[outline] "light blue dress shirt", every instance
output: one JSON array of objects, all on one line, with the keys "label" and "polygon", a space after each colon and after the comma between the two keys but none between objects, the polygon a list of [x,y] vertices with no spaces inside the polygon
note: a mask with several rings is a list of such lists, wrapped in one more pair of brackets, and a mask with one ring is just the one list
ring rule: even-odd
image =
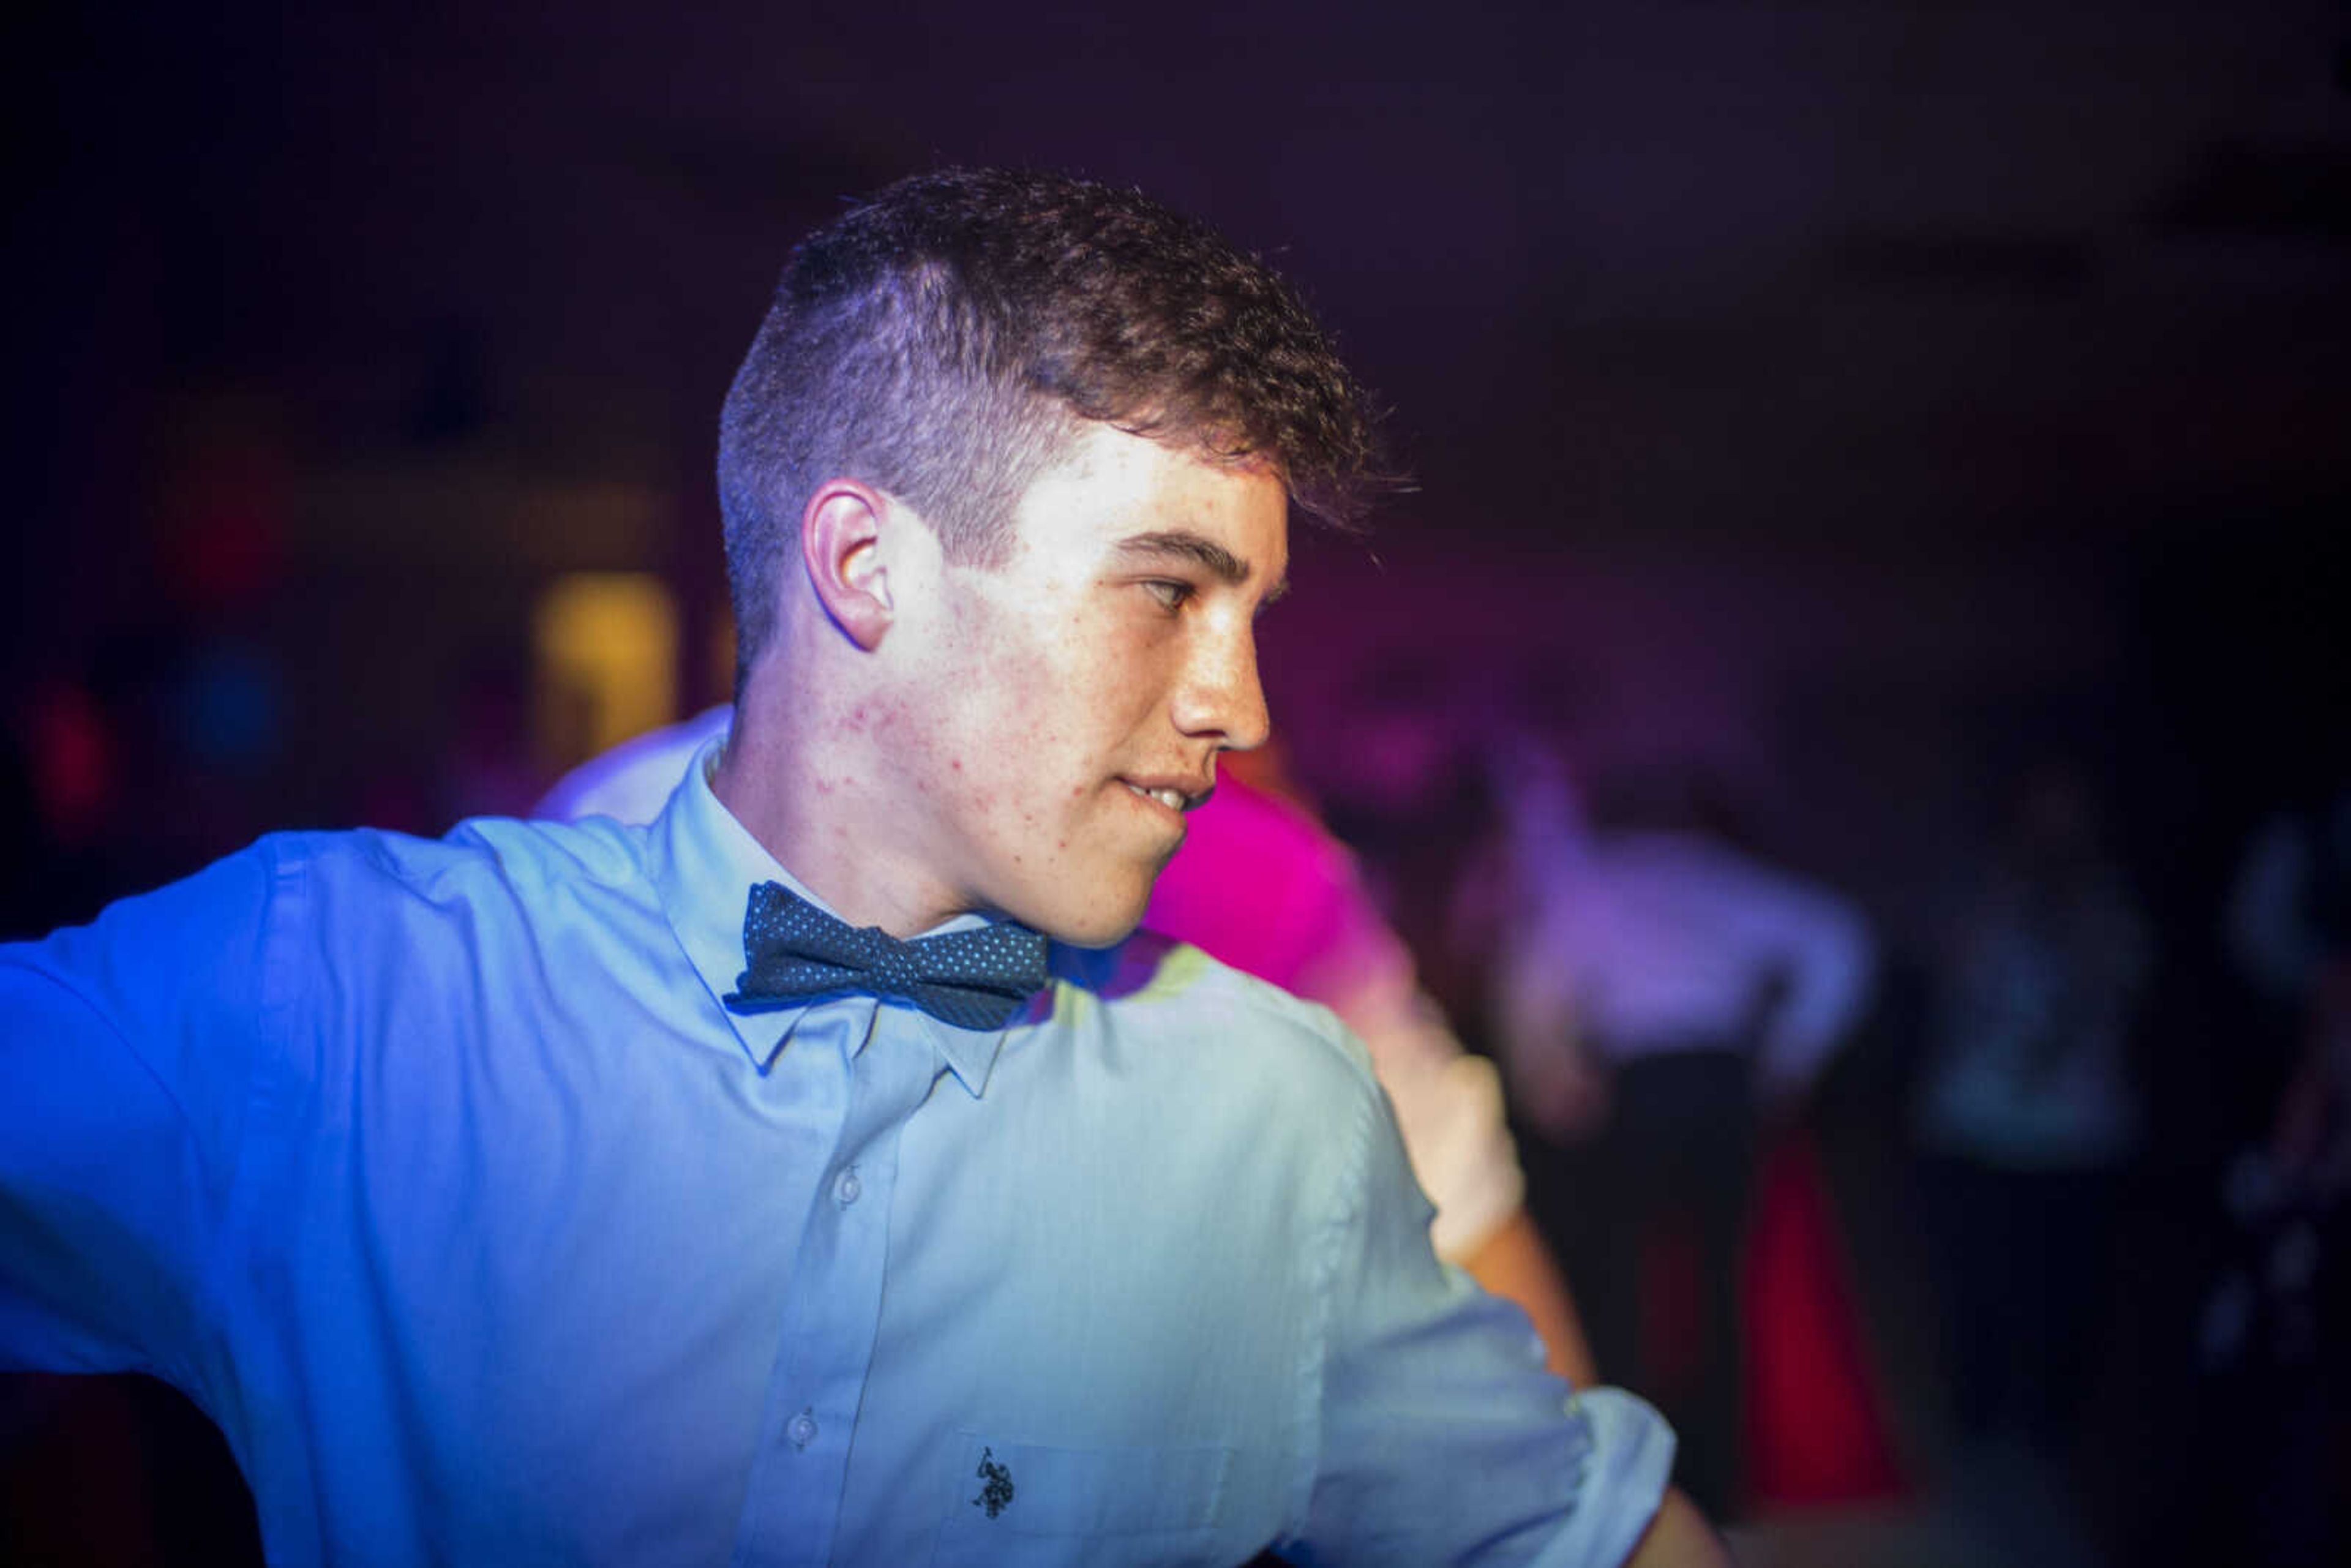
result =
[{"label": "light blue dress shirt", "polygon": [[1301,1563],[1617,1563],[1658,1503],[1673,1442],[1646,1406],[1549,1377],[1524,1317],[1433,1260],[1421,1199],[1362,1051],[1324,1010],[1147,936],[1103,952],[1055,948],[1055,987],[1007,1030],[966,1031],[864,996],[749,1017],[728,1013],[748,885],[791,879],[715,800],[698,766],[649,827],[473,821],[436,842],[370,832],[278,836],[41,943],[0,948],[0,1363],[61,1370],[144,1369],[183,1388],[220,1424],[250,1481],[273,1563],[1237,1564],[1270,1542]]}]

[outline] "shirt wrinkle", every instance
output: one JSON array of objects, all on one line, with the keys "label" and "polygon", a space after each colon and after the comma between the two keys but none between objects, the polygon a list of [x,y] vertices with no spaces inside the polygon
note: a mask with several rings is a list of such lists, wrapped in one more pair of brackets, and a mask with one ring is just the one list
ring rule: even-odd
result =
[{"label": "shirt wrinkle", "polygon": [[[1321,1229],[1323,1244],[1314,1274],[1316,1326],[1312,1341],[1312,1356],[1301,1375],[1301,1427],[1311,1434],[1309,1450],[1302,1456],[1293,1496],[1291,1515],[1301,1531],[1311,1527],[1314,1484],[1327,1449],[1327,1394],[1340,1260],[1362,1209],[1362,1196],[1367,1189],[1372,1112],[1376,1097],[1360,1097],[1351,1122],[1345,1179],[1332,1185],[1332,1211]],[[1294,1535],[1289,1544],[1301,1544]]]},{"label": "shirt wrinkle", "polygon": [[[305,971],[287,950],[296,944],[298,923],[283,915],[285,904],[299,899],[306,884],[307,859],[291,860],[283,852],[287,840],[272,835],[256,845],[269,869],[256,952],[256,1046],[248,1055],[235,1148],[226,1152],[227,1170],[213,1248],[198,1276],[200,1290],[213,1310],[204,1315],[205,1340],[219,1364],[226,1365],[229,1347],[227,1322],[235,1315],[229,1280],[252,1189],[248,1155],[258,1136],[269,1133],[266,1069],[280,1058],[269,1044],[282,1039],[287,1015],[294,1005],[293,993]],[[244,1462],[242,1417],[232,1425],[215,1406],[214,1366],[205,1366],[196,1379],[203,1390],[181,1385],[226,1434],[233,1427],[240,1465]]]}]

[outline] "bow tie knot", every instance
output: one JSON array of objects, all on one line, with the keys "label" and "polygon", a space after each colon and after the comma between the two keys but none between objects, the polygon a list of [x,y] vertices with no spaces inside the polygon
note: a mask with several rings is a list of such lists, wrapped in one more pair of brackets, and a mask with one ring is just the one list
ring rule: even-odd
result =
[{"label": "bow tie knot", "polygon": [[751,887],[743,930],[747,967],[724,1003],[739,1013],[774,1010],[827,994],[855,991],[904,1000],[950,1024],[974,1030],[1001,1029],[1047,981],[1045,937],[1008,920],[970,930],[901,941],[877,927],[852,927],[772,881]]}]

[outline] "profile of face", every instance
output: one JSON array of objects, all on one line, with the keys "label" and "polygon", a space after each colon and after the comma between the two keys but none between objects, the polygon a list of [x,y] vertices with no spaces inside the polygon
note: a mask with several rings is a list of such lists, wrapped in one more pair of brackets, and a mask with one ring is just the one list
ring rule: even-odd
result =
[{"label": "profile of face", "polygon": [[896,619],[883,645],[898,668],[890,714],[896,840],[920,870],[940,880],[936,908],[998,910],[1064,942],[1098,946],[1123,937],[1140,919],[1156,876],[1184,839],[1184,814],[1211,789],[1218,752],[1262,744],[1270,725],[1256,664],[1253,618],[1285,583],[1287,496],[1279,476],[1264,465],[1230,465],[1102,424],[1090,424],[1016,503],[1009,557],[989,567],[903,559]]}]

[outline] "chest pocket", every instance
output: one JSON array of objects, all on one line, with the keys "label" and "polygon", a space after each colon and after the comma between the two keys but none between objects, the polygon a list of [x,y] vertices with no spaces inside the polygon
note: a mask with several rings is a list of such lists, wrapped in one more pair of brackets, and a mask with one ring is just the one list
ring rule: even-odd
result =
[{"label": "chest pocket", "polygon": [[936,1568],[987,1564],[1012,1568],[1039,1568],[1047,1564],[1176,1564],[1219,1563],[1217,1524],[1233,1449],[1218,1447],[1081,1449],[1003,1442],[959,1433],[960,1460],[950,1480],[932,1563]]}]

